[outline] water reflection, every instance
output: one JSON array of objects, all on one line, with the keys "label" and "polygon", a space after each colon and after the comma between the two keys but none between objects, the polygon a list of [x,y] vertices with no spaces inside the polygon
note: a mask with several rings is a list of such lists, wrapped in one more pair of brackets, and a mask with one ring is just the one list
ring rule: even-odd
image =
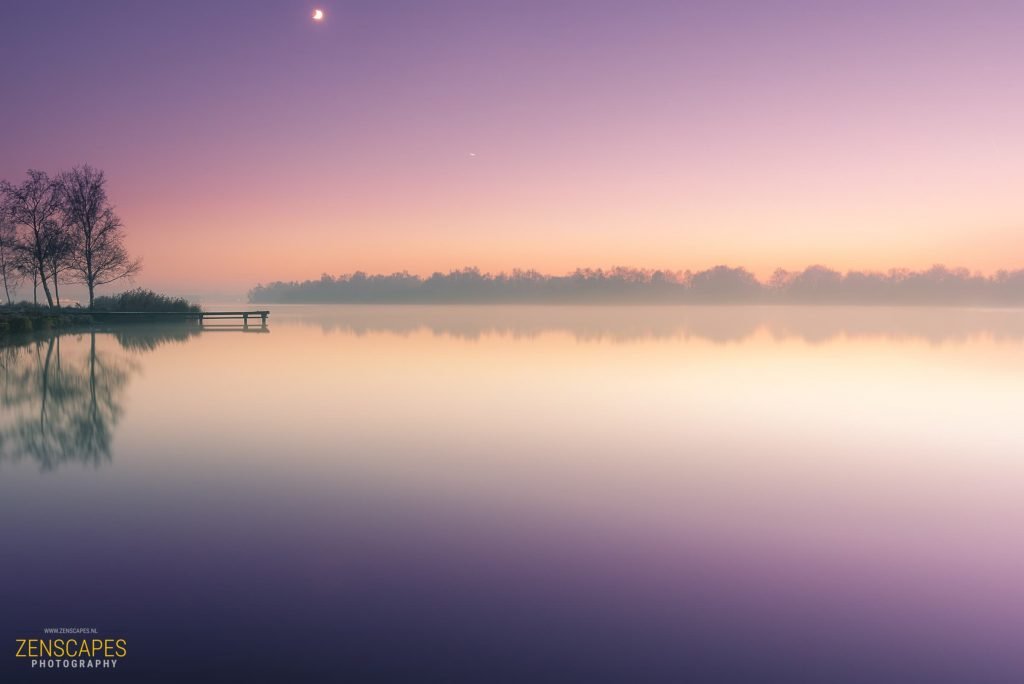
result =
[{"label": "water reflection", "polygon": [[[202,679],[223,671],[257,681],[411,680],[426,671],[479,682],[499,667],[515,682],[537,679],[537,662],[559,681],[631,681],[639,671],[658,681],[914,681],[1023,681],[1024,659],[1017,638],[1024,630],[1024,553],[1016,532],[1024,523],[1024,431],[1020,431],[1021,312],[952,309],[503,307],[280,307],[273,308],[274,334],[252,337],[136,327],[33,341],[2,353],[0,423],[5,463],[0,464],[0,519],[9,520],[9,595],[0,598],[11,625],[108,624],[140,645],[128,663],[131,681]],[[254,658],[251,639],[235,639],[231,625],[252,624],[281,659]],[[110,466],[52,468],[73,459]],[[66,582],[69,558],[81,582]]]},{"label": "water reflection", "polygon": [[340,332],[360,336],[380,332],[408,336],[425,329],[436,335],[472,340],[494,335],[529,339],[551,332],[567,332],[581,342],[629,343],[645,339],[681,340],[698,339],[720,344],[740,343],[764,331],[775,340],[795,339],[817,345],[844,338],[879,338],[893,341],[922,339],[932,344],[961,343],[978,336],[1007,341],[1024,341],[1024,311],[1017,309],[983,309],[936,307],[824,307],[774,306],[684,307],[662,306],[615,307],[529,306],[401,306],[383,307],[361,306],[279,306],[274,309],[275,320],[291,320],[330,332]]},{"label": "water reflection", "polygon": [[171,324],[162,326],[139,326],[135,325],[111,329],[110,332],[123,349],[133,351],[151,351],[161,346],[169,343],[184,342],[200,334],[203,329],[190,325]]},{"label": "water reflection", "polygon": [[[3,417],[0,421],[0,461],[35,460],[43,471],[51,471],[66,463],[76,462],[96,467],[110,461],[114,430],[123,413],[124,394],[130,380],[140,369],[139,361],[124,352],[150,351],[165,343],[186,340],[198,333],[194,328],[175,326],[147,326],[32,339],[0,348],[0,404],[3,408]],[[119,346],[108,350],[98,348],[97,337],[115,339]]]}]

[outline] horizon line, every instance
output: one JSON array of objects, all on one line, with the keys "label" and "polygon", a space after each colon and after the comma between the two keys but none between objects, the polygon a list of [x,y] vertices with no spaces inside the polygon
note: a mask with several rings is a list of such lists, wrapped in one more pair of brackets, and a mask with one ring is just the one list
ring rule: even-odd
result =
[{"label": "horizon line", "polygon": [[318,280],[326,276],[336,279],[347,279],[356,276],[371,278],[399,276],[427,279],[437,276],[472,274],[493,278],[520,275],[529,275],[547,278],[563,278],[578,275],[659,274],[675,276],[685,276],[724,270],[746,273],[765,284],[778,274],[795,275],[812,272],[837,274],[844,277],[853,274],[884,276],[923,274],[941,272],[963,277],[978,278],[991,278],[1024,272],[1024,266],[998,268],[986,271],[957,265],[953,267],[940,261],[921,268],[898,266],[883,268],[868,268],[854,267],[843,269],[834,268],[821,262],[812,262],[802,268],[788,269],[780,266],[772,269],[767,277],[759,276],[758,272],[745,266],[720,262],[703,268],[683,268],[645,267],[625,265],[614,265],[607,267],[578,266],[562,272],[544,271],[530,267],[516,267],[493,270],[484,270],[477,266],[469,265],[442,270],[416,271],[407,269],[372,272],[360,269],[334,273],[323,271],[318,278],[292,279],[277,278],[258,282],[257,286],[265,284],[303,282]]},{"label": "horizon line", "polygon": [[891,269],[888,273],[853,271],[842,273],[817,264],[800,271],[776,270],[769,279],[763,281],[742,267],[717,266],[703,271],[660,271],[619,267],[606,271],[602,269],[579,269],[561,277],[521,270],[493,275],[472,267],[423,277],[405,272],[371,275],[359,271],[337,277],[324,273],[317,279],[258,284],[247,293],[250,303],[347,303],[475,303],[720,302],[888,303],[981,304],[1024,304],[1024,270],[1000,271],[991,277],[936,265],[927,270]]}]

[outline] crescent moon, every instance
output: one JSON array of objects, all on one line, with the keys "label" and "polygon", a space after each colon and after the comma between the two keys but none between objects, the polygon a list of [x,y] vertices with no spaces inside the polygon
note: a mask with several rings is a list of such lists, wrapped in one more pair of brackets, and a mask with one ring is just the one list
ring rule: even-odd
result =
[{"label": "crescent moon", "polygon": [[313,20],[317,21],[321,21],[323,19],[324,15],[323,11],[319,9],[315,9],[312,15]]}]

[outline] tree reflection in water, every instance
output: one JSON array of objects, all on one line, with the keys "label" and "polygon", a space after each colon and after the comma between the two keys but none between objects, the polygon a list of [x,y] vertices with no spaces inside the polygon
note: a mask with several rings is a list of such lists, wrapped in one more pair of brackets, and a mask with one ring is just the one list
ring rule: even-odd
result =
[{"label": "tree reflection in water", "polygon": [[[98,466],[111,460],[114,431],[123,413],[122,399],[127,385],[139,369],[139,363],[128,354],[97,348],[97,331],[77,335],[55,336],[0,348],[0,461],[35,460],[43,471],[52,471],[65,463],[76,462]],[[139,353],[154,349],[164,342],[186,339],[199,332],[191,328],[146,327],[115,331],[113,335],[122,350]]]}]

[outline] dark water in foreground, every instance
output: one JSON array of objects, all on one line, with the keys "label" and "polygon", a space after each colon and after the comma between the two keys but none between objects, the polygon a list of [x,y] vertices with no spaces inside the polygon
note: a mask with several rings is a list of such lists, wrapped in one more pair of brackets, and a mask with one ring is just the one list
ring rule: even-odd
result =
[{"label": "dark water in foreground", "polygon": [[[112,332],[76,334],[0,349],[0,515],[4,551],[0,568],[0,680],[241,681],[754,681],[989,682],[1024,680],[1024,496],[1024,382],[1024,312],[936,309],[276,307],[268,334],[141,327]],[[101,636],[125,637],[129,650],[114,672],[35,671],[14,655],[17,638],[41,637],[47,627],[96,627]]]}]

